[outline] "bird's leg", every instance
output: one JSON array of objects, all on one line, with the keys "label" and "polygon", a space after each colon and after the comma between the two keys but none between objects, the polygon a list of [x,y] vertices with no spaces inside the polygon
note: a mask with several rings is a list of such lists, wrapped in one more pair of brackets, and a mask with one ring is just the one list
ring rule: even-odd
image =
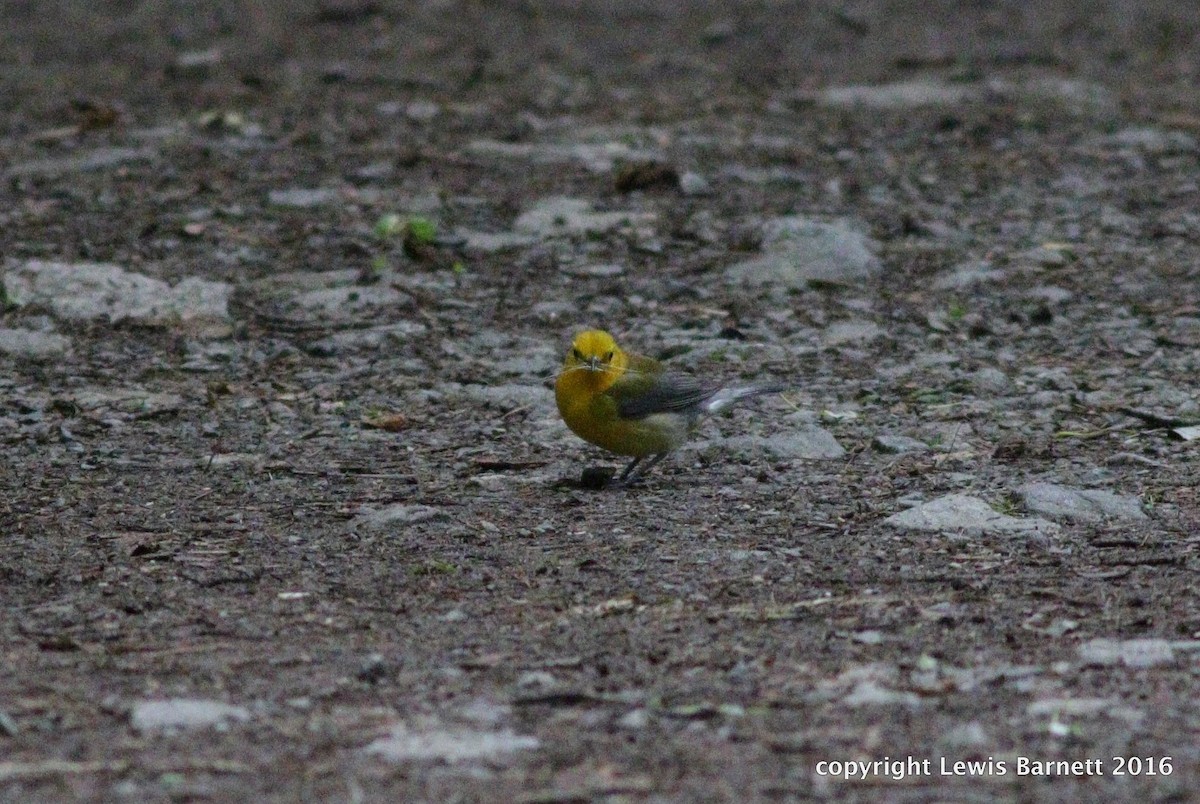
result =
[{"label": "bird's leg", "polygon": [[642,459],[636,457],[617,480],[617,484],[624,487],[628,487],[638,482],[656,465],[665,457],[667,453],[663,452],[654,455],[635,471]]}]

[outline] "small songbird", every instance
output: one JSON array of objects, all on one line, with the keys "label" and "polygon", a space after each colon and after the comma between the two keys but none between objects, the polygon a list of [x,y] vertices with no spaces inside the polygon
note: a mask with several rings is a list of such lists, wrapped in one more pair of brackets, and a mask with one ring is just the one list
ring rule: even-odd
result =
[{"label": "small songbird", "polygon": [[670,371],[656,359],[624,352],[607,331],[587,330],[576,335],[555,384],[557,406],[567,426],[579,437],[616,454],[633,457],[615,483],[628,486],[641,478],[670,452],[683,444],[700,415],[718,413],[741,401],[759,395],[787,390],[781,385],[739,385],[723,387],[705,383],[693,376]]}]

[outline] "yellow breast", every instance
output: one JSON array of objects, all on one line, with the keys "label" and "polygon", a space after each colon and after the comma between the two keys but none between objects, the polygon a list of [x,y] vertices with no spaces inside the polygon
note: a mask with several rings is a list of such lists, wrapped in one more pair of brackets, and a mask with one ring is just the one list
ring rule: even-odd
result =
[{"label": "yellow breast", "polygon": [[556,382],[556,401],[563,420],[576,435],[589,442],[619,455],[643,457],[669,451],[677,447],[686,438],[692,417],[676,414],[660,413],[636,419],[623,419],[618,415],[616,402],[603,392],[612,384],[612,379],[604,373],[577,369],[563,372]]}]

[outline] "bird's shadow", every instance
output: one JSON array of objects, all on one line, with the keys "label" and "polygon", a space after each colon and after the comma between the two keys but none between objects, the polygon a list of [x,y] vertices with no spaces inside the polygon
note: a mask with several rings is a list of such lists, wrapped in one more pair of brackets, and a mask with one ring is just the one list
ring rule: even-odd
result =
[{"label": "bird's shadow", "polygon": [[613,467],[605,466],[590,466],[584,468],[578,477],[568,477],[562,478],[553,483],[553,489],[566,489],[592,491],[611,490],[622,490],[636,488],[641,485],[639,477],[632,483],[625,483],[616,479],[617,471]]}]

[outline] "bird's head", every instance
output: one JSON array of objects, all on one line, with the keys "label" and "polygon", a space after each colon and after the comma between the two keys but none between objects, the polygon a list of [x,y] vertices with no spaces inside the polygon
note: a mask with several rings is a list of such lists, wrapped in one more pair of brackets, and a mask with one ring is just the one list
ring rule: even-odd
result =
[{"label": "bird's head", "polygon": [[564,365],[564,370],[579,369],[595,372],[618,372],[624,368],[625,357],[612,336],[607,332],[600,330],[588,330],[580,333],[574,338],[571,349],[568,353]]}]

